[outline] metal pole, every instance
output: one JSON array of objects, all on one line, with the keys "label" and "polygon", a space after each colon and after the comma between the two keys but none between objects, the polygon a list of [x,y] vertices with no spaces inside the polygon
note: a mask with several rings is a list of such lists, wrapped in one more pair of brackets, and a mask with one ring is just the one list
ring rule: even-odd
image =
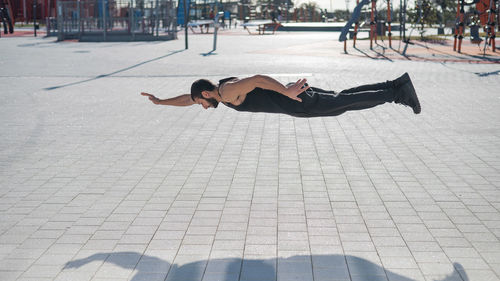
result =
[{"label": "metal pole", "polygon": [[185,49],[188,49],[188,25],[188,18],[187,9],[187,5],[186,1],[188,0],[183,0],[184,10],[184,21],[185,39]]},{"label": "metal pole", "polygon": [[214,3],[214,34],[213,51],[217,50],[216,49],[217,32],[218,28],[218,21],[219,17],[217,4],[217,0],[215,0]]},{"label": "metal pole", "polygon": [[457,49],[458,53],[461,53],[461,47],[463,38],[464,28],[465,28],[464,17],[465,12],[464,9],[464,0],[460,0],[460,12],[459,16],[458,41],[458,45]]},{"label": "metal pole", "polygon": [[218,30],[217,24],[218,23],[214,22],[214,36],[213,47],[213,51],[217,50],[216,49],[217,35],[217,28]]},{"label": "metal pole", "polygon": [[37,0],[33,1],[33,17],[34,33],[34,37],[37,37],[36,28],[36,15],[37,1],[35,1]]},{"label": "metal pole", "polygon": [[406,36],[406,14],[407,4],[407,0],[403,0],[404,2],[403,15],[402,19],[403,25],[403,41],[407,41]]},{"label": "metal pole", "polygon": [[62,3],[61,1],[57,1],[57,23],[58,37],[58,41],[62,41],[63,39],[63,33],[62,12]]},{"label": "metal pole", "polygon": [[[211,51],[215,51],[216,49],[217,36],[218,26],[219,17],[221,16],[225,16],[223,14],[223,12],[217,12],[214,19],[214,35],[213,50]],[[216,2],[215,2],[216,4],[218,3]]]},{"label": "metal pole", "polygon": [[130,0],[129,15],[129,28],[132,36],[132,40],[136,39],[135,38],[135,31],[134,33],[135,27],[135,16],[134,18],[135,9],[134,5],[133,0]]},{"label": "metal pole", "polygon": [[156,0],[156,6],[155,10],[156,12],[155,19],[156,33],[156,37],[160,36],[159,35],[159,21],[160,23],[159,16],[160,13],[159,8],[159,2],[160,1]]},{"label": "metal pole", "polygon": [[79,38],[81,38],[82,31],[81,24],[82,26],[81,15],[81,3],[79,0],[77,3],[77,12],[78,28]]},{"label": "metal pole", "polygon": [[152,1],[150,1],[150,21],[150,25],[152,25],[151,31],[151,35],[153,35],[154,37],[155,31],[155,26],[156,22],[153,5],[154,2]]},{"label": "metal pole", "polygon": [[392,44],[391,39],[392,35],[391,30],[391,9],[390,0],[387,0],[387,17],[388,31],[389,47],[392,48]]},{"label": "metal pole", "polygon": [[106,28],[107,30],[106,23],[106,19],[107,21],[106,14],[106,0],[102,0],[102,18],[103,34],[103,38],[105,42],[106,40]]},{"label": "metal pole", "polygon": [[[356,47],[357,34],[359,25],[359,19],[357,19],[355,23],[353,38],[353,47]],[[356,0],[356,6],[360,5],[359,4],[359,0]]]},{"label": "metal pole", "polygon": [[26,23],[28,22],[26,8],[27,8],[26,5],[26,0],[23,0],[23,16]]},{"label": "metal pole", "polygon": [[488,12],[488,20],[486,26],[485,44],[484,45],[483,56],[485,56],[488,43],[488,41],[493,41],[492,46],[492,51],[495,52],[495,45],[494,41],[495,37],[492,37],[492,33],[493,35],[495,31],[494,16],[493,19],[491,18],[492,14],[494,11],[493,4],[494,6],[494,0],[490,0]]},{"label": "metal pole", "polygon": [[375,34],[376,30],[375,29],[375,12],[376,0],[371,0],[371,13],[370,32],[370,50],[373,49],[373,41],[375,37],[376,39]]},{"label": "metal pole", "polygon": [[402,38],[402,9],[403,5],[402,4],[402,0],[400,0],[400,4],[399,8],[400,6],[399,13],[399,25],[400,23],[399,33],[400,41]]}]

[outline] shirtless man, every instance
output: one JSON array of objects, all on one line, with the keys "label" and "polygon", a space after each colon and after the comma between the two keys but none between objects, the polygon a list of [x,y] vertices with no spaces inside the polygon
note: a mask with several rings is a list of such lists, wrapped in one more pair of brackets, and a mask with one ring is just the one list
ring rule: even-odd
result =
[{"label": "shirtless man", "polygon": [[241,79],[234,77],[223,79],[216,85],[205,79],[201,79],[194,82],[191,87],[191,94],[186,94],[171,98],[162,100],[148,93],[140,93],[147,97],[156,105],[187,106],[200,103],[205,109],[216,108],[220,102],[238,111],[277,113],[286,114],[297,117],[335,116],[351,110],[358,110],[370,108],[381,104],[393,102],[411,107],[415,114],[419,114],[421,110],[419,101],[409,75],[406,73],[395,80],[374,84],[365,85],[341,91],[341,92],[330,91],[308,86],[305,79],[301,79],[294,83],[284,85],[269,76],[259,75]]}]

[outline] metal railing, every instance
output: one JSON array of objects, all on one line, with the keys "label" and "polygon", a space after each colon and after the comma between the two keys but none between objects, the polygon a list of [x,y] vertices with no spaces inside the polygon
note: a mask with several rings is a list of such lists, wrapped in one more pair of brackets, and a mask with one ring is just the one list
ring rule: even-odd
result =
[{"label": "metal railing", "polygon": [[79,39],[83,41],[117,41],[152,40],[161,40],[176,39],[176,13],[175,1],[171,0],[155,0],[147,2],[143,0],[84,0],[80,1],[76,0],[59,0],[57,3],[57,30],[58,40],[73,39]]}]

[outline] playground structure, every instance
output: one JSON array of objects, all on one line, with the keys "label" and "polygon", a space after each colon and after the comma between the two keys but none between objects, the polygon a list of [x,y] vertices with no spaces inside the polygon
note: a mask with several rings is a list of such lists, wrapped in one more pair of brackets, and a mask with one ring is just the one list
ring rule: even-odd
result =
[{"label": "playground structure", "polygon": [[[470,30],[471,42],[480,45],[484,40],[483,55],[486,51],[489,45],[492,51],[496,52],[495,40],[496,36],[495,28],[499,28],[500,20],[498,0],[473,0],[474,2],[469,3],[464,0],[457,0],[457,9],[454,33],[454,39],[453,50],[460,53],[466,25],[465,11],[464,6],[470,6],[475,5],[479,20],[473,22],[470,26]],[[351,18],[343,28],[338,41],[344,42],[344,52],[347,53],[347,35],[350,34],[353,41],[353,47],[356,48],[356,43],[357,35],[361,26],[359,23],[359,19],[362,13],[362,7],[371,4],[369,37],[370,43],[370,49],[373,49],[373,43],[377,41],[377,29],[378,25],[376,0],[357,0],[357,4],[351,15]],[[402,55],[405,55],[411,36],[406,37],[406,18],[407,0],[400,0],[400,24],[399,28],[401,40],[406,44]],[[390,0],[382,0],[387,2],[387,16],[386,20],[387,26],[389,48],[392,48],[391,18],[391,9]],[[418,20],[415,24],[423,24],[421,7],[422,1],[418,1]],[[485,33],[485,39],[480,39],[479,28],[482,27]],[[354,29],[351,28],[354,24]]]},{"label": "playground structure", "polygon": [[468,3],[464,0],[457,0],[457,18],[454,36],[454,41],[453,50],[459,53],[461,52],[462,42],[466,24],[465,23],[465,11],[464,7],[467,5],[476,5],[476,9],[479,14],[479,25],[475,24],[470,27],[472,40],[475,43],[479,44],[483,41],[479,35],[479,27],[483,27],[485,34],[485,42],[483,52],[485,52],[488,45],[490,45],[493,52],[496,52],[495,40],[496,36],[495,27],[499,25],[500,20],[498,10],[497,0],[474,0],[474,2]]},{"label": "playground structure", "polygon": [[[5,34],[14,32],[14,23],[15,23],[12,10],[12,6],[10,0],[0,0],[0,22],[2,23],[4,31]],[[0,33],[1,35],[1,31],[0,29]]]},{"label": "playground structure", "polygon": [[143,41],[164,40],[175,39],[177,35],[176,12],[174,0],[138,1],[84,0],[86,1],[71,0],[57,1],[57,12],[56,24],[48,25],[48,34],[57,34],[58,40],[73,39],[77,39],[81,41],[134,41],[139,40]]},{"label": "playground structure", "polygon": [[318,6],[310,5],[305,5],[295,6],[291,0],[271,1],[240,0],[238,1],[232,0],[228,1],[210,0],[189,0],[190,19],[199,20],[209,20],[213,19],[215,10],[220,11],[229,12],[232,20],[238,19],[241,22],[260,20],[273,20],[281,22],[320,22],[325,20],[325,13]]},{"label": "playground structure", "polygon": [[[361,13],[362,7],[366,5],[371,4],[370,13],[370,29],[369,33],[370,45],[370,49],[373,49],[373,43],[377,41],[377,13],[376,0],[363,0],[360,2],[357,0],[355,9],[351,15],[350,19],[344,27],[339,38],[339,41],[344,42],[344,52],[347,53],[347,35],[351,30],[352,25],[354,24],[354,29],[352,33],[353,47],[356,47],[356,41],[358,32],[360,27],[359,20]],[[392,40],[391,11],[391,7],[390,0],[384,0],[387,1],[387,27],[388,35],[389,47],[392,48]]]},{"label": "playground structure", "polygon": [[45,20],[45,18],[51,17],[55,16],[56,10],[56,4],[57,0],[2,0],[5,2],[10,2],[9,5],[11,14],[11,18],[16,22],[23,22],[25,23],[32,22],[34,18]]}]

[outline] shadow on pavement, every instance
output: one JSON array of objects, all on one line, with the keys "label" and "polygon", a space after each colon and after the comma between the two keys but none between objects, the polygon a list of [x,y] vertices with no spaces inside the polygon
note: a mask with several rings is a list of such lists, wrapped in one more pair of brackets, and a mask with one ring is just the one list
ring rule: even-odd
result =
[{"label": "shadow on pavement", "polygon": [[480,77],[486,77],[492,75],[500,75],[500,70],[496,70],[498,71],[486,72],[475,72],[476,75]]},{"label": "shadow on pavement", "polygon": [[[277,280],[278,272],[281,280],[311,280],[314,275],[314,280],[364,280],[377,281],[381,280],[414,281],[414,279],[393,272],[365,259],[348,255],[328,255],[294,256],[288,258],[268,259],[247,259],[235,258],[215,259],[191,262],[181,265],[173,264],[153,256],[143,255],[137,252],[117,252],[115,253],[98,253],[85,258],[71,261],[65,264],[64,270],[79,268],[93,262],[103,262],[112,264],[122,268],[136,271],[135,275],[131,277],[130,281],[159,280],[175,281],[186,280],[216,280],[221,281],[240,280],[251,281],[249,280],[264,281]],[[442,279],[434,281],[453,281],[458,280],[469,281],[467,274],[461,264],[454,263],[451,273]]]},{"label": "shadow on pavement", "polygon": [[16,45],[19,47],[34,47],[47,46],[51,46],[57,44],[57,41],[55,40],[47,42],[42,42],[28,43]]},{"label": "shadow on pavement", "polygon": [[96,80],[102,78],[108,77],[122,72],[135,68],[151,62],[159,60],[173,55],[181,52],[186,51],[183,49],[181,50],[173,51],[168,54],[161,56],[145,61],[139,63],[119,70],[106,74],[99,75],[95,77],[76,82],[45,88],[43,89],[49,91],[70,86],[76,85]]},{"label": "shadow on pavement", "polygon": [[376,57],[372,56],[365,52],[361,49],[357,47],[353,47],[354,49],[360,53],[368,58],[372,59],[373,60],[387,60],[391,62],[394,62],[388,58],[384,55],[376,51],[370,50],[372,51],[378,56]]},{"label": "shadow on pavement", "polygon": [[217,53],[215,53],[215,50],[212,50],[206,53],[202,53],[199,55],[203,56],[206,56],[217,55]]}]

